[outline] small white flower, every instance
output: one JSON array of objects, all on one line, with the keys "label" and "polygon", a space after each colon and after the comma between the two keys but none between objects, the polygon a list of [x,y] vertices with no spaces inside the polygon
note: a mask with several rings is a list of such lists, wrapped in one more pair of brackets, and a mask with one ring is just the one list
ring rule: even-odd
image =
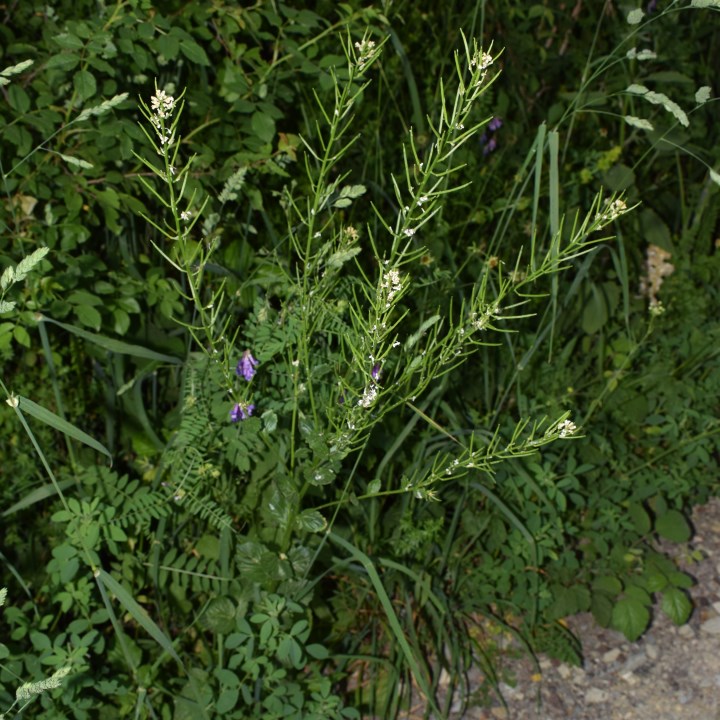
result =
[{"label": "small white flower", "polygon": [[577,430],[577,426],[570,419],[566,419],[557,426],[557,431],[560,438],[564,438],[573,435]]},{"label": "small white flower", "polygon": [[155,94],[151,99],[151,107],[158,119],[166,119],[170,117],[175,105],[175,101],[173,96],[169,95],[163,90],[156,90]]},{"label": "small white flower", "polygon": [[190,220],[192,216],[192,215],[191,211],[187,210],[186,210],[182,212],[180,216],[182,220],[186,222]]}]

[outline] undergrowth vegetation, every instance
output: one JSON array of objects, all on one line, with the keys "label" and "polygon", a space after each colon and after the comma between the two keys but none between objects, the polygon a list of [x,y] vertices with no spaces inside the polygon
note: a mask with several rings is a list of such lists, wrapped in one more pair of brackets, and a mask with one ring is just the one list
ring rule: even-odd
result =
[{"label": "undergrowth vegetation", "polygon": [[[680,571],[658,540],[689,541],[689,509],[717,494],[719,365],[718,276],[720,160],[713,79],[720,5],[716,0],[597,4],[554,10],[551,3],[259,2],[245,9],[234,3],[30,2],[14,5],[0,27],[0,171],[2,175],[0,313],[3,466],[0,619],[0,714],[44,718],[397,718],[419,695],[433,717],[449,717],[452,703],[487,702],[499,683],[499,634],[512,636],[521,651],[580,663],[583,648],[563,619],[582,610],[636,640],[659,610],[681,625],[689,619],[691,575]],[[467,672],[480,666],[486,684],[468,688]]]}]

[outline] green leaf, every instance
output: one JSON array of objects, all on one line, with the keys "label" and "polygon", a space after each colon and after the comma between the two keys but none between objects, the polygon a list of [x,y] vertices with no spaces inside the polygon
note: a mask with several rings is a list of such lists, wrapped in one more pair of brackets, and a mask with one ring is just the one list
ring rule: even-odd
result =
[{"label": "green leaf", "polygon": [[720,9],[720,0],[692,0],[690,7],[696,9],[716,8]]},{"label": "green leaf", "polygon": [[650,613],[645,605],[632,598],[625,598],[618,601],[614,606],[612,612],[612,623],[613,627],[624,634],[629,641],[636,641],[648,626],[650,619]]},{"label": "green leaf", "polygon": [[275,135],[275,122],[268,114],[260,112],[255,112],[251,119],[251,128],[252,130],[262,142],[268,143],[272,141]]},{"label": "green leaf", "polygon": [[95,571],[96,581],[113,593],[126,610],[147,633],[172,657],[179,663],[182,663],[174,648],[171,641],[167,636],[150,617],[145,609],[138,604],[129,592],[125,588],[103,569],[99,569]]},{"label": "green leaf", "polygon": [[156,352],[142,346],[131,344],[86,331],[73,325],[69,325],[52,319],[46,316],[42,316],[40,321],[54,324],[86,340],[95,344],[109,352],[128,355],[145,359],[174,364],[182,364],[181,360],[175,357]]},{"label": "green leaf", "polygon": [[25,328],[19,325],[16,325],[13,331],[13,336],[16,341],[22,346],[28,348],[31,346],[30,336]]},{"label": "green leaf", "polygon": [[689,589],[696,583],[691,576],[681,571],[676,570],[669,573],[669,581],[674,587],[678,588]]},{"label": "green leaf", "polygon": [[110,452],[99,442],[78,428],[54,413],[31,400],[25,397],[19,396],[16,411],[22,414],[27,414],[37,419],[51,427],[57,430],[105,455],[112,460]]},{"label": "green leaf", "polygon": [[80,57],[71,53],[58,53],[49,58],[45,66],[48,69],[57,69],[63,71],[68,71],[73,69],[80,63]]},{"label": "green leaf", "polygon": [[623,587],[621,582],[617,577],[606,575],[604,576],[599,576],[593,579],[592,585],[592,589],[604,592],[614,596],[622,592]]},{"label": "green leaf", "polygon": [[82,324],[97,330],[100,328],[102,320],[100,313],[93,307],[89,305],[84,304],[75,306],[74,310],[78,319]]},{"label": "green leaf", "polygon": [[310,532],[321,532],[327,528],[327,521],[319,511],[315,510],[305,510],[296,517],[296,524],[301,529]]},{"label": "green leaf", "polygon": [[63,490],[75,484],[74,479],[67,479],[57,483],[57,485],[50,483],[44,485],[36,488],[30,492],[3,512],[2,515],[4,517],[31,506],[57,494],[58,489]]},{"label": "green leaf", "polygon": [[95,78],[88,70],[81,70],[75,74],[73,80],[74,88],[81,100],[85,100],[91,97],[96,93],[97,85]]},{"label": "green leaf", "polygon": [[51,40],[64,49],[71,50],[75,50],[83,48],[84,42],[76,36],[68,33],[62,33],[62,34],[53,36]]},{"label": "green leaf", "polygon": [[692,611],[692,604],[686,594],[682,590],[672,587],[664,591],[662,595],[661,606],[662,611],[671,619],[674,624],[681,625],[687,621]]},{"label": "green leaf", "polygon": [[635,25],[639,24],[642,20],[645,14],[642,9],[634,9],[627,14],[627,20],[628,24]]},{"label": "green leaf", "polygon": [[632,503],[628,509],[628,514],[634,525],[636,530],[642,535],[647,534],[651,528],[651,518],[643,506],[639,503]]},{"label": "green leaf", "polygon": [[603,593],[593,593],[591,600],[591,612],[597,623],[602,627],[608,628],[612,620],[613,603],[607,595]]},{"label": "green leaf", "polygon": [[210,62],[207,55],[202,47],[192,40],[184,39],[180,41],[180,50],[190,61],[203,66],[209,66]]},{"label": "green leaf", "polygon": [[690,526],[683,514],[676,510],[670,510],[656,518],[655,525],[656,532],[662,537],[674,542],[686,542],[692,537],[692,531]]},{"label": "green leaf", "polygon": [[218,634],[227,634],[231,632],[235,629],[235,620],[236,606],[232,599],[226,596],[222,596],[214,599],[210,602],[203,616],[203,624],[211,631]]}]

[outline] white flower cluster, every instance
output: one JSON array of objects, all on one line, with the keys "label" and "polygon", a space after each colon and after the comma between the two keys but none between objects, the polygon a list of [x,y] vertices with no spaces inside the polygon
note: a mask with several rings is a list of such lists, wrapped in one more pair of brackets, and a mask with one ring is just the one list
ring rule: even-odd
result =
[{"label": "white flower cluster", "polygon": [[371,382],[365,389],[362,398],[358,401],[358,405],[362,407],[367,408],[371,407],[377,397],[378,389],[377,385]]},{"label": "white flower cluster", "polygon": [[155,94],[151,99],[151,107],[153,111],[158,119],[168,119],[172,114],[175,104],[175,100],[173,96],[169,95],[163,90],[158,89]]},{"label": "white flower cluster", "polygon": [[399,271],[396,269],[392,269],[385,272],[380,288],[384,291],[385,309],[388,309],[391,305],[395,297],[402,289],[402,280]]},{"label": "white flower cluster", "polygon": [[487,305],[481,313],[473,312],[470,316],[471,325],[474,329],[480,331],[484,330],[489,324],[491,320],[500,316],[501,310],[500,305],[496,303],[491,305]]},{"label": "white flower cluster", "polygon": [[174,111],[176,107],[176,102],[174,97],[163,90],[156,89],[155,95],[151,98],[150,105],[153,113],[150,119],[156,131],[161,146],[167,145],[171,145],[174,139],[174,135],[170,129],[166,127],[166,121],[171,120]]},{"label": "white flower cluster", "polygon": [[665,278],[673,273],[675,268],[672,264],[668,262],[671,254],[662,248],[653,244],[649,244],[646,251],[646,276],[642,277],[640,281],[640,293],[649,299],[649,304],[651,309],[660,305],[657,295]]},{"label": "white flower cluster", "polygon": [[571,420],[567,419],[558,424],[557,429],[558,434],[560,438],[565,438],[570,436],[574,434],[577,430],[577,426]]},{"label": "white flower cluster", "polygon": [[597,214],[596,219],[599,222],[604,225],[615,220],[628,210],[625,202],[619,198],[611,202],[608,200],[605,201],[605,206],[601,212]]},{"label": "white flower cluster", "polygon": [[376,51],[376,43],[373,41],[365,38],[361,41],[354,44],[357,51],[357,66],[362,69],[367,64],[371,61]]}]

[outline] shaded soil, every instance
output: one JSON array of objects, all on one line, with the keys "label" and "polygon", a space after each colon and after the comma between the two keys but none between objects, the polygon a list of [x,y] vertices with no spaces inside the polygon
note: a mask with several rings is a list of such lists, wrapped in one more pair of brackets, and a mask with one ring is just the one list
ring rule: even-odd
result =
[{"label": "shaded soil", "polygon": [[[662,612],[656,611],[651,627],[637,642],[628,642],[621,633],[599,627],[588,613],[569,618],[568,624],[583,643],[584,666],[579,668],[545,658],[540,661],[540,674],[529,658],[507,659],[504,675],[510,681],[501,685],[506,707],[496,700],[490,707],[472,707],[451,717],[456,720],[720,720],[720,499],[715,499],[693,512],[694,537],[688,546],[668,545],[663,548],[676,557],[681,568],[697,581],[690,592],[695,607],[687,625],[676,627]],[[479,673],[470,679],[471,686],[480,687],[484,682]],[[406,719],[423,717],[417,706]]]}]

